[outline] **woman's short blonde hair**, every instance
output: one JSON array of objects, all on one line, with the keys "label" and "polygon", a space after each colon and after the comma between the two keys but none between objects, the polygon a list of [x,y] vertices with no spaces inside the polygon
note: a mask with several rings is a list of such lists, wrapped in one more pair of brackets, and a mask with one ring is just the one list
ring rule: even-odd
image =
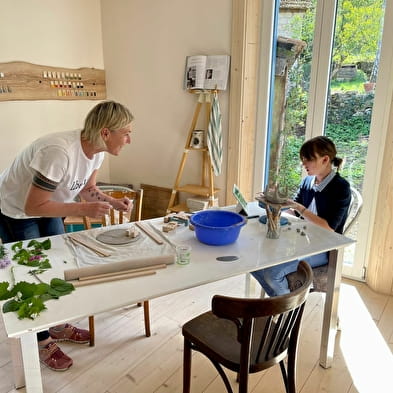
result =
[{"label": "woman's short blonde hair", "polygon": [[134,118],[130,110],[121,104],[113,101],[104,101],[92,108],[86,117],[83,129],[81,133],[82,139],[86,140],[95,146],[100,147],[104,144],[103,143],[101,135],[101,131],[103,128],[107,128],[112,131],[120,129],[131,123]]}]

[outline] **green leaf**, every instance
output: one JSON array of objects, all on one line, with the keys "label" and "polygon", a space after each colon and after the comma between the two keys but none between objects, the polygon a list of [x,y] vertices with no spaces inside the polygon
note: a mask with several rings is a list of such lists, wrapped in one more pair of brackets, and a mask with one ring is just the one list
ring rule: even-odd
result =
[{"label": "green leaf", "polygon": [[2,309],[3,313],[13,312],[18,310],[21,304],[21,303],[15,300],[16,299],[11,299],[3,304],[3,308]]},{"label": "green leaf", "polygon": [[49,288],[48,292],[47,293],[47,294],[49,297],[50,298],[58,299],[60,296],[63,296],[64,292],[59,291],[53,288]]},{"label": "green leaf", "polygon": [[60,296],[66,295],[70,293],[75,289],[73,285],[70,283],[64,280],[57,278],[53,278],[50,283],[51,288],[56,291],[60,294]]},{"label": "green leaf", "polygon": [[45,283],[39,283],[38,285],[37,283],[34,291],[34,295],[37,296],[43,295],[43,294],[47,293],[50,288],[49,284]]},{"label": "green leaf", "polygon": [[41,299],[37,297],[32,297],[34,298],[27,299],[24,301],[20,303],[22,303],[17,312],[19,320],[28,317],[26,318],[34,319],[39,315],[41,311],[42,311],[47,308],[46,307]]},{"label": "green leaf", "polygon": [[35,249],[40,251],[42,249],[47,250],[51,248],[51,242],[49,238],[42,242],[32,239],[28,244],[27,247],[31,247]]},{"label": "green leaf", "polygon": [[60,296],[52,295],[49,293],[51,290],[52,289],[49,289],[48,292],[39,296],[42,301],[45,302],[52,299],[58,299],[59,297]]},{"label": "green leaf", "polygon": [[[49,284],[45,283],[32,283],[24,281],[16,283],[9,291],[9,282],[0,282],[0,300],[5,300],[14,297],[3,304],[3,311],[4,313],[13,311],[17,313],[19,319],[28,318],[33,319],[37,317],[41,311],[46,309],[44,302],[53,299],[57,299],[61,296],[67,295],[75,289],[73,285],[59,278],[53,278]],[[28,243],[27,248],[22,248],[23,242],[16,243],[11,247],[15,253],[13,257],[18,263],[26,266],[37,267],[38,269],[28,271],[31,274],[38,274],[52,267],[49,260],[42,250],[47,250],[51,248],[51,243],[50,239],[40,242],[33,239]],[[14,267],[11,267],[12,274]]]},{"label": "green leaf", "polygon": [[14,243],[11,248],[13,251],[17,251],[15,250],[18,249],[22,248],[23,242],[21,241]]},{"label": "green leaf", "polygon": [[23,249],[19,249],[12,258],[13,260],[17,260],[19,264],[20,263],[21,263],[29,260],[30,254],[27,250]]},{"label": "green leaf", "polygon": [[8,299],[13,296],[11,292],[11,291],[8,290],[9,284],[8,282],[1,282],[0,285],[0,300],[4,300]]},{"label": "green leaf", "polygon": [[43,260],[40,264],[40,269],[50,269],[52,267],[48,259]]},{"label": "green leaf", "polygon": [[41,243],[42,248],[45,250],[49,250],[51,247],[51,241],[49,238],[47,239]]},{"label": "green leaf", "polygon": [[34,239],[30,241],[27,245],[27,247],[32,247],[38,249],[36,248],[40,248],[41,244],[41,243]]},{"label": "green leaf", "polygon": [[37,284],[24,281],[23,281],[16,283],[16,284],[12,289],[11,291],[14,297],[18,296],[22,299],[26,299],[31,297],[34,296]]}]

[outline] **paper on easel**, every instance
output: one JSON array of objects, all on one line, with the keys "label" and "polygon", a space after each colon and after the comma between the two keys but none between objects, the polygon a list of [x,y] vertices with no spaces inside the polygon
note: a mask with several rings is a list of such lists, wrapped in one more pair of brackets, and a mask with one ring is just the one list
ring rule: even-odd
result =
[{"label": "paper on easel", "polygon": [[230,60],[230,55],[212,55],[210,56],[200,55],[194,56],[187,56],[184,83],[184,89],[208,89],[226,90],[229,72]]}]

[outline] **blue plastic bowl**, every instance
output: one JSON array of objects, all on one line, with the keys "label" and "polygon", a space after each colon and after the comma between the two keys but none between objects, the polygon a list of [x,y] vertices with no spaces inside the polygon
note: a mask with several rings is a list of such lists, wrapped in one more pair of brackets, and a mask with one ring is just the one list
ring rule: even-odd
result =
[{"label": "blue plastic bowl", "polygon": [[213,245],[225,245],[233,243],[237,240],[242,226],[246,224],[246,219],[238,213],[222,210],[203,210],[192,215],[190,219],[191,224],[195,227],[195,233],[198,240],[204,244]]}]

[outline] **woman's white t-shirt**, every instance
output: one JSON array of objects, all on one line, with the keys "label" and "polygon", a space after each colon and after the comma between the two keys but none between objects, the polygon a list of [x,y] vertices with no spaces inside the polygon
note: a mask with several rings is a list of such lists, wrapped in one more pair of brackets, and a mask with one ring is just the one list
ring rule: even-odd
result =
[{"label": "woman's white t-shirt", "polygon": [[50,134],[40,138],[35,141],[18,155],[10,167],[0,174],[0,209],[3,214],[15,218],[30,218],[24,212],[25,199],[36,171],[51,181],[58,183],[57,188],[53,193],[51,199],[60,202],[72,202],[86,184],[94,171],[100,167],[104,158],[104,152],[95,154],[91,160],[85,155],[82,148],[80,135],[81,130]]}]

